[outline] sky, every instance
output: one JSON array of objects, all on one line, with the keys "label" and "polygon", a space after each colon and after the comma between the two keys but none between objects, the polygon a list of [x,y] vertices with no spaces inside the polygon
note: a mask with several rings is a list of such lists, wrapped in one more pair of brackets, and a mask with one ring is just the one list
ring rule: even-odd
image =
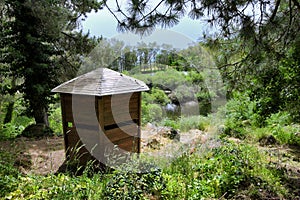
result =
[{"label": "sky", "polygon": [[131,33],[123,33],[117,32],[117,21],[108,10],[104,8],[96,13],[94,12],[88,14],[86,19],[82,23],[82,27],[85,32],[89,32],[91,36],[102,36],[105,38],[116,38],[124,42],[129,45],[133,45],[138,42],[143,42],[147,43],[152,42],[156,42],[159,44],[171,44],[175,48],[179,49],[184,48],[200,40],[203,32],[207,29],[205,23],[198,20],[193,20],[187,17],[182,18],[179,23],[175,26],[171,28],[165,29],[157,29],[150,35],[146,37],[142,37]]}]

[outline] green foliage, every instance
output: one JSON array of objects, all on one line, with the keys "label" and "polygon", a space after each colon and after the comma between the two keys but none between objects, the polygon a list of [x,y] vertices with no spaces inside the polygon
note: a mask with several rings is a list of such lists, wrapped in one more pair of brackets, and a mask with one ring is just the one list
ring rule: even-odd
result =
[{"label": "green foliage", "polygon": [[292,123],[292,119],[289,113],[287,112],[277,112],[279,113],[275,113],[271,115],[271,116],[266,119],[266,124],[269,126],[280,126],[284,127],[282,126],[290,125]]},{"label": "green foliage", "polygon": [[207,117],[199,116],[191,116],[189,117],[182,117],[179,119],[180,129],[182,131],[187,131],[191,129],[198,129],[204,131],[210,124],[209,119]]},{"label": "green foliage", "polygon": [[49,117],[49,125],[52,130],[53,130],[54,134],[58,135],[62,135],[63,134],[62,125],[62,118],[60,104],[52,104],[54,105],[50,105],[51,113]]},{"label": "green foliage", "polygon": [[253,101],[251,101],[250,97],[245,93],[236,93],[232,99],[227,102],[226,107],[226,111],[225,134],[236,137],[240,138],[244,138],[246,134],[245,129],[245,127],[250,126],[258,126],[262,125],[263,120],[257,112],[257,102]]},{"label": "green foliage", "polygon": [[142,94],[142,100],[145,104],[149,104],[154,103],[155,99],[154,100],[153,94],[152,96],[150,92],[148,93],[149,92],[145,92],[143,93]]},{"label": "green foliage", "polygon": [[0,140],[5,139],[13,139],[22,133],[23,130],[29,125],[35,122],[34,121],[34,120],[25,116],[21,116],[14,113],[13,117],[12,122],[4,124],[1,124],[0,131]]},{"label": "green foliage", "polygon": [[282,79],[280,83],[280,87],[282,88],[280,92],[281,97],[283,100],[283,109],[287,111],[291,114],[293,121],[299,122],[300,120],[300,115],[298,111],[300,108],[299,104],[300,98],[300,80],[299,76],[300,72],[299,66],[300,62],[299,55],[300,42],[299,37],[296,41],[296,44],[289,49],[286,54],[286,58],[282,60],[279,64],[279,70],[282,75]]},{"label": "green foliage", "polygon": [[167,118],[163,119],[161,123],[164,126],[171,127],[177,130],[184,132],[188,131],[192,129],[198,129],[203,131],[207,129],[210,124],[210,122],[209,118],[201,116],[190,116],[188,117],[180,117],[179,119],[175,120],[174,120]]},{"label": "green foliage", "polygon": [[[291,124],[292,118],[288,112],[280,112],[271,115],[270,117],[266,119],[266,125],[261,127],[254,126],[250,126],[248,121],[242,123],[241,127],[236,127],[228,134],[228,126],[225,131],[227,135],[236,137],[240,137],[242,133],[242,139],[246,139],[246,141],[251,143],[255,143],[259,142],[263,138],[265,138],[273,135],[277,142],[270,144],[273,145],[295,145],[300,146],[300,136],[298,133],[300,132],[300,128],[298,124]],[[240,129],[242,132],[236,132]],[[225,122],[229,123],[228,120]]]},{"label": "green foliage", "polygon": [[181,72],[176,71],[178,70],[172,69],[168,69],[165,71],[160,71],[153,74],[138,74],[133,77],[135,77],[143,81],[147,84],[151,84],[150,83],[155,87],[158,87],[162,89],[168,89],[172,90],[181,85],[185,83],[185,75]]},{"label": "green foliage", "polygon": [[[11,97],[14,102],[14,104],[12,114],[12,118],[10,122],[8,123],[2,124],[3,120],[0,116],[1,123],[0,121],[0,140],[3,139],[12,139],[21,134],[24,129],[29,125],[33,123],[34,123],[34,119],[28,117],[24,115],[24,111],[27,109],[22,105],[23,103],[23,99],[19,96],[21,95],[16,95],[13,97]],[[3,113],[7,112],[4,108]]]},{"label": "green foliage", "polygon": [[14,160],[15,158],[10,154],[1,150],[0,153],[1,160],[0,161],[0,198],[5,196],[9,193],[16,190],[18,185],[19,177],[20,175],[17,169],[14,168],[13,163],[14,165]]},{"label": "green foliage", "polygon": [[163,178],[161,170],[155,168],[151,168],[150,171],[145,172],[141,173],[127,172],[116,171],[111,175],[109,180],[104,190],[104,195],[105,199],[145,199],[150,197],[154,197],[163,198],[162,193],[164,186],[165,182]]},{"label": "green foliage", "polygon": [[146,122],[158,122],[162,120],[163,116],[163,112],[161,106],[157,104],[149,104],[147,105],[142,105],[143,113],[143,121]]},{"label": "green foliage", "polygon": [[197,93],[198,86],[194,87],[190,85],[184,84],[185,85],[180,85],[174,90],[174,94],[178,100],[179,102],[183,102],[194,101],[196,100],[195,93],[196,91]]},{"label": "green foliage", "polygon": [[186,78],[185,79],[189,82],[195,84],[202,84],[204,81],[204,79],[201,73],[198,72],[193,70],[190,70],[187,74]]},{"label": "green foliage", "polygon": [[[180,72],[173,69],[168,69],[165,71],[161,71],[151,74],[139,74],[133,75],[137,78],[144,81],[144,82],[152,87],[149,93],[144,93],[142,101],[143,119],[143,124],[150,122],[154,120],[161,120],[164,113],[159,110],[157,105],[164,106],[172,101],[178,101],[182,103],[199,100],[199,107],[200,113],[204,115],[208,114],[211,110],[211,104],[210,106],[211,97],[206,88],[201,73],[191,70],[187,72]],[[171,94],[167,95],[163,90],[171,90]],[[157,104],[152,106],[149,104]],[[151,116],[156,117],[151,119]],[[152,111],[148,110],[151,109]]]},{"label": "green foliage", "polygon": [[[232,198],[245,189],[249,196],[255,191],[259,195],[263,191],[274,194],[278,196],[285,194],[285,190],[280,184],[280,179],[276,176],[272,170],[268,169],[267,163],[263,158],[265,157],[256,149],[248,145],[243,145],[239,146],[231,143],[225,143],[225,144],[208,152],[202,152],[198,155],[184,155],[180,158],[174,161],[166,171],[165,179],[167,183],[165,192],[167,197],[171,199],[187,199],[222,198]],[[252,198],[258,198],[258,196],[252,196]]]},{"label": "green foliage", "polygon": [[168,118],[164,118],[166,119],[162,119],[164,120],[161,122],[163,126],[171,127],[172,128],[176,130],[179,130],[180,128],[180,123],[179,125],[178,120],[173,120]]},{"label": "green foliage", "polygon": [[300,127],[290,123],[292,122],[292,118],[288,112],[280,112],[270,116],[266,121],[268,125],[266,128],[267,128],[268,132],[276,138],[280,143],[281,144],[287,144],[296,145],[300,146],[300,137],[296,134],[300,131]]},{"label": "green foliage", "polygon": [[102,199],[103,185],[102,179],[100,175],[95,175],[91,178],[85,176],[75,177],[71,177],[67,175],[62,174],[54,175],[51,174],[44,177],[42,176],[32,176],[20,177],[17,186],[16,190],[6,194],[6,198],[15,199],[21,198],[24,199],[79,199]]},{"label": "green foliage", "polygon": [[163,90],[162,90],[158,88],[152,88],[150,92],[153,100],[153,103],[156,103],[161,105],[165,105],[171,102],[170,101],[170,100]]},{"label": "green foliage", "polygon": [[[0,27],[1,31],[0,44],[1,57],[0,60],[1,66],[6,66],[0,73],[1,79],[4,77],[11,79],[9,92],[12,96],[18,91],[22,93],[25,100],[24,102],[27,110],[26,114],[35,118],[36,123],[48,124],[46,116],[49,104],[53,102],[53,97],[50,91],[53,88],[65,77],[72,78],[76,72],[80,65],[82,55],[90,51],[95,46],[95,39],[91,39],[80,31],[74,31],[77,27],[78,18],[86,12],[89,12],[102,4],[93,2],[86,0],[80,3],[75,0],[70,1],[68,5],[62,2],[44,1],[34,2],[26,0],[24,1],[13,0],[11,1],[5,1],[3,7],[1,7],[1,20]],[[22,80],[19,84],[15,84],[18,79]],[[7,16],[3,18],[3,15]]]},{"label": "green foliage", "polygon": [[2,159],[0,163],[0,197],[6,199],[203,199],[238,198],[241,194],[252,199],[258,199],[263,198],[266,193],[273,197],[287,199],[291,198],[281,181],[285,176],[269,166],[269,161],[265,158],[265,154],[252,145],[241,144],[239,145],[225,141],[221,142],[219,140],[213,139],[208,147],[197,146],[196,150],[193,154],[185,153],[165,167],[161,170],[151,164],[143,163],[139,163],[139,167],[143,167],[149,170],[142,173],[127,172],[126,167],[106,174],[88,173],[84,173],[80,176],[72,176],[68,174],[49,174],[45,176],[31,175],[21,175],[13,166],[14,158],[10,155],[0,151],[0,154]]},{"label": "green foliage", "polygon": [[0,127],[0,140],[7,139],[15,138],[16,136],[20,135],[25,128],[24,126],[20,125],[19,126],[14,124],[15,123],[7,123],[3,125],[1,129]]}]

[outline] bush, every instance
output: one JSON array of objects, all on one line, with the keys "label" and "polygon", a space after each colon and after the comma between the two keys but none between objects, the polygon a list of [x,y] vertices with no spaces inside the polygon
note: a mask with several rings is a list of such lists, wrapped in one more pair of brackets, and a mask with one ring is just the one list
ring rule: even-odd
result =
[{"label": "bush", "polygon": [[266,120],[267,125],[270,126],[278,126],[276,125],[284,126],[288,125],[292,123],[292,119],[289,113],[287,112],[279,112],[274,114],[273,113],[270,117],[269,116]]},{"label": "bush", "polygon": [[62,125],[62,118],[60,104],[53,104],[55,105],[51,105],[51,113],[49,117],[49,123],[50,127],[53,131],[55,135],[61,135],[63,134]]},{"label": "bush", "polygon": [[143,93],[142,94],[142,102],[145,104],[149,104],[154,103],[154,99],[155,100],[152,94],[151,96],[151,93],[145,92]]},{"label": "bush", "polygon": [[173,90],[174,89],[178,86],[183,84],[187,82],[185,79],[185,75],[181,72],[179,72],[174,69],[168,69],[165,71],[160,71],[153,74],[138,74],[134,75],[134,77],[144,82],[148,85],[153,85],[151,86],[158,87],[164,89],[169,89]]},{"label": "bush", "polygon": [[149,122],[158,122],[162,120],[163,116],[163,112],[161,106],[157,104],[147,104],[143,102],[142,103],[142,124],[145,124]]},{"label": "bush", "polygon": [[19,94],[12,100],[15,101],[14,108],[12,115],[12,117],[11,122],[4,124],[2,124],[2,117],[0,117],[1,118],[0,127],[0,140],[3,139],[12,139],[16,137],[21,134],[24,129],[29,125],[33,123],[34,123],[34,119],[26,116],[24,114],[26,109],[22,104],[23,99],[20,96],[19,98]]},{"label": "bush", "polygon": [[172,128],[176,130],[180,129],[180,123],[179,125],[178,121],[167,118],[166,118],[161,122],[163,126],[171,127]]},{"label": "bush", "polygon": [[204,131],[210,124],[210,122],[208,118],[207,117],[199,116],[191,116],[187,117],[182,117],[177,120],[173,120],[168,118],[166,118],[160,123],[164,126],[171,127],[171,128],[185,132],[190,130],[193,129],[198,129]]},{"label": "bush", "polygon": [[197,99],[195,94],[197,93],[199,88],[193,87],[189,85],[184,84],[177,87],[174,91],[174,93],[179,102],[182,103],[190,101],[196,101]]},{"label": "bush", "polygon": [[152,88],[151,91],[151,95],[154,103],[162,105],[166,105],[166,104],[170,103],[170,100],[163,90],[160,89],[155,87],[156,88]]},{"label": "bush", "polygon": [[111,200],[118,199],[146,199],[146,197],[151,198],[149,199],[156,198],[162,198],[162,192],[165,186],[165,185],[161,170],[152,167],[151,171],[143,173],[137,173],[122,171],[115,171],[110,178],[104,190],[104,195],[105,199],[113,199]]},{"label": "bush", "polygon": [[3,125],[2,124],[2,128],[0,128],[0,140],[2,140],[14,138],[22,133],[22,132],[25,128],[26,127],[22,126],[23,125],[18,126],[12,123],[7,123]]},{"label": "bush", "polygon": [[[228,199],[233,198],[241,192],[254,199],[261,198],[259,195],[263,195],[265,193],[269,193],[278,198],[286,194],[286,190],[280,184],[280,179],[272,170],[268,168],[267,162],[262,154],[256,149],[248,145],[238,145],[230,143],[224,143],[222,146],[215,148],[211,151],[195,153],[192,155],[186,154],[179,158],[173,161],[170,167],[166,168],[166,190],[164,191],[165,195],[169,199],[217,199],[224,198]],[[257,196],[252,195],[257,193]]]},{"label": "bush", "polygon": [[245,128],[245,127],[249,126],[256,127],[261,126],[263,122],[263,120],[260,116],[256,111],[257,102],[253,101],[251,101],[249,96],[245,93],[235,93],[233,99],[229,100],[226,105],[226,109],[225,134],[242,139],[244,139],[246,135]]},{"label": "bush", "polygon": [[300,131],[300,127],[296,125],[283,126],[278,124],[276,125],[274,124],[267,127],[266,126],[267,130],[280,142],[280,144],[296,145],[300,146],[300,134],[299,136]]},{"label": "bush", "polygon": [[180,118],[179,122],[180,126],[180,130],[183,131],[187,131],[193,129],[198,129],[204,131],[209,125],[209,123],[208,118],[201,116],[191,116],[189,117],[184,117]]},{"label": "bush", "polygon": [[55,199],[59,200],[60,199],[103,199],[103,192],[104,182],[101,177],[101,176],[97,174],[90,178],[86,176],[72,177],[67,175],[61,174],[55,175],[51,174],[46,176],[29,175],[25,177],[20,177],[18,181],[17,188],[13,191],[6,195],[6,199],[10,198],[11,199]]},{"label": "bush", "polygon": [[187,81],[194,84],[200,84],[204,82],[204,79],[201,73],[200,73],[192,70],[188,72],[186,78]]},{"label": "bush", "polygon": [[20,176],[19,172],[15,169],[13,165],[14,163],[14,156],[6,152],[0,151],[0,155],[1,159],[0,164],[0,197],[4,197],[5,196],[16,189],[18,185],[18,177]]},{"label": "bush", "polygon": [[163,114],[161,106],[157,104],[149,104],[148,108],[149,118],[150,119],[153,121],[156,121],[157,122],[162,120]]}]

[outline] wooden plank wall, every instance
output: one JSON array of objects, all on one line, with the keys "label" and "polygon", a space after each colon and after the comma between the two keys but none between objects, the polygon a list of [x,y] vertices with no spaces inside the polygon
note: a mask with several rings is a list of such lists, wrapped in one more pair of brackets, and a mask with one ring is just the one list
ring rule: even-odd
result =
[{"label": "wooden plank wall", "polygon": [[[113,144],[126,151],[133,152],[140,152],[140,129],[141,121],[140,117],[141,113],[141,92],[137,92],[132,94],[120,94],[120,95],[97,97],[91,98],[91,96],[79,95],[73,95],[73,97],[77,100],[72,102],[72,95],[70,94],[61,94],[61,102],[63,122],[63,126],[65,145],[66,155],[67,159],[72,159],[79,156],[81,165],[92,159],[92,157],[89,152],[83,146],[79,151],[75,148],[81,147],[83,143],[80,138],[77,131],[84,132],[88,138],[96,138],[92,140],[95,141],[102,150],[97,149],[96,153],[103,153],[107,144],[104,144],[98,136],[99,140],[98,142],[96,136],[98,135],[101,129],[104,130],[106,136]],[[75,111],[76,117],[73,116],[73,108],[76,107]],[[87,106],[88,105],[94,104],[96,106]]]},{"label": "wooden plank wall", "polygon": [[102,127],[104,128],[106,136],[113,144],[118,145],[118,147],[126,151],[133,152],[140,152],[139,146],[140,138],[140,133],[139,129],[140,123],[140,103],[141,93],[137,91],[136,93],[122,94],[111,96],[104,96],[103,99],[102,106],[101,106],[103,110],[99,111],[99,115],[102,116]]},{"label": "wooden plank wall", "polygon": [[[67,160],[71,160],[78,159],[80,165],[84,165],[87,162],[93,158],[88,151],[84,146],[83,142],[79,136],[77,131],[83,131],[77,129],[82,129],[82,127],[76,127],[86,124],[88,124],[87,128],[90,129],[89,125],[92,125],[89,119],[81,118],[81,116],[86,116],[89,112],[84,109],[86,104],[88,103],[87,100],[91,101],[91,99],[94,99],[93,105],[95,105],[95,98],[91,98],[86,96],[80,95],[82,96],[67,94],[61,94],[62,113],[63,125],[64,136],[66,156]],[[75,120],[73,114],[73,107],[75,107],[79,105],[78,110],[76,107],[76,113],[82,113],[82,115],[76,114]],[[98,125],[94,123],[95,134],[98,134],[98,130],[95,129],[95,125]],[[72,99],[76,99],[76,101],[72,103]]]}]

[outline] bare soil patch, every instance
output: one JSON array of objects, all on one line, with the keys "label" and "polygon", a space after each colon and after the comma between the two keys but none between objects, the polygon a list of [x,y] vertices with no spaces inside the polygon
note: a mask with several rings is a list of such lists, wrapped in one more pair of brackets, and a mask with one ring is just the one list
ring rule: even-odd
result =
[{"label": "bare soil patch", "polygon": [[[15,161],[14,165],[24,174],[36,174],[43,175],[56,172],[65,160],[64,140],[63,137],[57,137],[46,137],[37,139],[31,138],[22,137],[12,140],[4,141],[0,141],[0,151],[3,151],[11,153]],[[194,147],[197,143],[198,140],[201,143],[205,142],[206,137],[202,131],[198,130],[190,130],[189,132],[180,134],[180,141],[176,141],[162,136],[168,128],[144,128],[142,131],[142,139],[141,152],[149,152],[158,153],[161,151],[171,151],[167,148],[174,150],[173,147],[178,147],[178,144],[186,145],[193,151]],[[153,141],[158,143],[156,144],[151,144],[155,146],[148,145]]]},{"label": "bare soil patch", "polygon": [[15,162],[14,165],[19,168],[22,173],[27,174],[40,174],[42,175],[50,173],[55,173],[60,166],[63,162],[65,158],[64,149],[64,144],[63,137],[53,137],[37,139],[31,139],[22,137],[14,140],[4,141],[0,141],[0,150],[5,151],[11,153],[14,157]]}]

